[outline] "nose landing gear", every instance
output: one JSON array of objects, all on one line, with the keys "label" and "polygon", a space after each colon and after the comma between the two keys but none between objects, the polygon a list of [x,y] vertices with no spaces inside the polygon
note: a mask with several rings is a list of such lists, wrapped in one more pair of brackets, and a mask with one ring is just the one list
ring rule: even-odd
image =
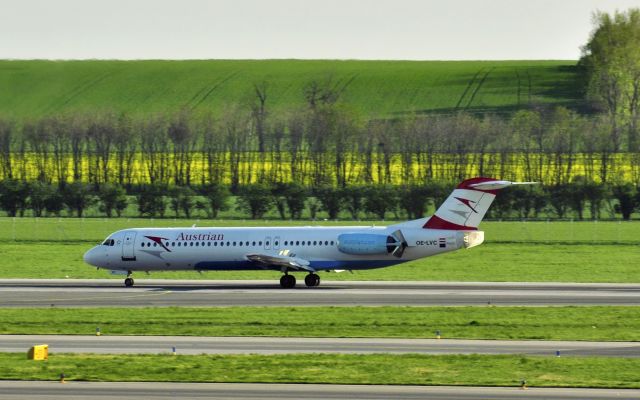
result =
[{"label": "nose landing gear", "polygon": [[132,272],[130,271],[128,271],[128,273],[127,277],[124,281],[125,286],[128,287],[132,287],[134,284],[134,279],[132,278],[131,277]]}]

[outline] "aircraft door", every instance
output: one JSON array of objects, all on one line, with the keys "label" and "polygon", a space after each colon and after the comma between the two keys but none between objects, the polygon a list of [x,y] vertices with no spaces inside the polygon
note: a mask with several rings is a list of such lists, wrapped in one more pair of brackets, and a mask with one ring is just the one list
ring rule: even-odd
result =
[{"label": "aircraft door", "polygon": [[269,236],[267,237],[265,237],[264,244],[264,248],[265,250],[269,250],[271,247],[271,237]]},{"label": "aircraft door", "polygon": [[124,232],[122,248],[122,261],[136,261],[135,252],[135,247],[134,249],[136,233],[135,231],[128,231]]}]

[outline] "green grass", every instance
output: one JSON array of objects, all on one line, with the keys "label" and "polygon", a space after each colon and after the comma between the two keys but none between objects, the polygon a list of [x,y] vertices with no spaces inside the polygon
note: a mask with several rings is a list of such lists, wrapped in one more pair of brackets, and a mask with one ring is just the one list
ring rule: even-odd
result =
[{"label": "green grass", "polygon": [[[385,280],[470,281],[574,282],[640,282],[640,249],[634,245],[600,245],[580,244],[576,245],[516,244],[493,244],[489,243],[475,248],[417,260],[392,267],[372,270],[336,273],[322,273],[322,280]],[[82,262],[82,255],[93,244],[85,243],[64,244],[59,242],[37,243],[4,243],[0,244],[2,255],[0,263],[0,278],[73,278],[77,279],[106,278],[122,279],[122,276],[114,276],[103,270],[97,270]],[[200,273],[186,271],[182,272],[154,272],[148,277],[160,279],[263,279],[277,281],[281,273],[273,271],[211,271]],[[144,279],[146,275],[138,272],[137,279]]]},{"label": "green grass", "polygon": [[624,341],[640,341],[640,308],[633,307],[401,307],[225,307],[203,308],[106,308],[92,309],[58,308],[0,309],[0,334],[55,334],[84,335],[93,334],[98,326],[104,335],[251,336],[292,337],[370,337],[433,338],[438,329],[445,338],[472,339]]},{"label": "green grass", "polygon": [[530,386],[626,388],[640,388],[640,359],[626,358],[566,358],[525,356],[447,355],[439,356],[417,355],[332,355],[322,354],[300,355],[238,355],[208,356],[136,355],[52,354],[48,361],[27,361],[24,354],[0,353],[3,379],[36,380],[56,380],[63,371],[68,380],[99,381],[158,381],[225,382],[305,383],[354,384],[458,385],[497,386],[517,386],[524,377]]},{"label": "green grass", "polygon": [[[323,279],[334,280],[418,280],[608,282],[640,282],[640,240],[637,234],[640,225],[635,222],[485,222],[480,226],[485,232],[486,243],[478,247],[414,261],[388,268],[350,273],[323,275]],[[148,227],[191,226],[194,222],[199,226],[300,226],[312,224],[326,225],[386,225],[393,222],[297,221],[190,220],[114,219],[0,218],[0,250],[3,256],[0,262],[0,278],[105,278],[111,276],[104,271],[98,271],[82,262],[83,253],[113,232],[125,228]],[[169,272],[153,273],[153,278],[192,279],[278,279],[279,273],[269,271],[235,272],[211,272],[200,275],[194,272]]]},{"label": "green grass", "polygon": [[323,82],[330,78],[338,88],[346,87],[340,99],[366,115],[376,116],[400,114],[408,112],[451,112],[459,103],[459,108],[482,111],[511,111],[532,102],[574,106],[580,103],[581,94],[574,61],[409,61],[263,60],[145,61],[8,61],[0,61],[0,86],[3,94],[0,98],[0,114],[15,117],[32,117],[70,112],[84,112],[93,113],[97,110],[125,111],[134,114],[144,114],[185,109],[219,112],[231,104],[246,104],[253,96],[253,84],[268,82],[269,107],[275,110],[293,109],[304,104],[303,89],[311,80]]},{"label": "green grass", "polygon": [[[111,233],[122,229],[144,227],[190,227],[195,224],[199,226],[226,227],[255,226],[259,227],[270,226],[342,226],[365,225],[387,226],[401,221],[349,221],[267,220],[223,219],[211,220],[202,219],[104,218],[18,218],[0,217],[0,243],[5,242],[27,243],[32,242],[73,242],[96,243],[101,242]],[[640,229],[640,222],[606,221],[586,221],[580,222],[558,221],[548,222],[506,221],[502,222],[486,221],[479,226],[485,233],[486,243],[545,243],[556,244],[560,243],[575,244],[640,244],[640,237],[637,233]]]}]

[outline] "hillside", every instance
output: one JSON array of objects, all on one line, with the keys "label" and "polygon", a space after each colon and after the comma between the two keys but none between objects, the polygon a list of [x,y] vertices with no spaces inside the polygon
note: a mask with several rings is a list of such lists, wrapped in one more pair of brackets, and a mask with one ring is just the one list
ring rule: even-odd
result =
[{"label": "hillside", "polygon": [[253,98],[253,83],[268,82],[268,105],[276,111],[303,105],[303,89],[310,81],[328,82],[343,91],[341,101],[370,116],[391,116],[410,112],[445,113],[457,109],[476,111],[508,112],[530,103],[559,104],[576,108],[582,103],[574,61],[465,61],[455,62],[423,61],[314,61],[292,60],[116,61],[0,61],[0,115],[17,118],[32,117],[75,111],[113,110],[139,114],[178,110],[184,107],[197,111],[219,110],[229,104],[244,103]]}]

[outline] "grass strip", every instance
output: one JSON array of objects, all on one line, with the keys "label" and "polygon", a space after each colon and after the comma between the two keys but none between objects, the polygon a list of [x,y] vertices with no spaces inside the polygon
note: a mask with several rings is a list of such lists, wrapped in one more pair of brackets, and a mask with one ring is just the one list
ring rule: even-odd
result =
[{"label": "grass strip", "polygon": [[532,386],[624,388],[640,388],[640,359],[604,358],[565,358],[530,356],[441,355],[344,355],[322,354],[300,355],[227,355],[221,356],[201,355],[197,356],[141,355],[51,354],[48,361],[28,361],[24,354],[0,353],[3,379],[36,380],[55,380],[62,372],[70,380],[95,381],[164,381],[211,382],[315,383],[352,384],[468,385],[489,386],[517,386],[522,378]]},{"label": "grass strip", "polygon": [[0,334],[61,334],[82,335],[93,334],[98,326],[105,335],[175,335],[198,336],[267,336],[290,337],[366,337],[433,338],[438,329],[444,338],[621,341],[640,341],[640,307],[626,306],[550,307],[389,307],[267,307],[163,308],[0,308]]},{"label": "grass strip", "polygon": [[[614,244],[607,245],[577,244],[572,245],[516,243],[505,244],[487,243],[479,247],[417,260],[388,268],[339,273],[322,273],[322,280],[387,280],[479,281],[556,282],[640,282],[640,253],[638,246]],[[89,244],[65,244],[53,242],[41,243],[5,243],[0,244],[3,256],[0,266],[0,278],[73,278],[84,279],[113,277],[122,280],[121,276],[111,276],[108,271],[98,270],[82,262],[82,254],[93,246]],[[150,278],[185,279],[261,279],[272,280],[276,285],[280,272],[268,271],[209,271],[200,275],[193,271],[152,273]],[[146,275],[138,273],[133,275],[143,280]]]},{"label": "grass strip", "polygon": [[[281,226],[285,227],[300,226],[384,226],[403,221],[355,221],[349,220],[333,221],[289,220],[203,219],[97,218],[16,218],[0,217],[0,243],[9,242],[25,243],[50,242],[66,243],[77,242],[96,244],[101,243],[110,233],[124,229],[148,227],[189,227],[195,224],[199,227],[260,227]],[[550,222],[536,221],[483,221],[480,227],[484,232],[487,243],[560,243],[586,244],[601,243],[616,244],[639,244],[640,240],[637,234],[639,222],[624,221],[554,221]]]}]

